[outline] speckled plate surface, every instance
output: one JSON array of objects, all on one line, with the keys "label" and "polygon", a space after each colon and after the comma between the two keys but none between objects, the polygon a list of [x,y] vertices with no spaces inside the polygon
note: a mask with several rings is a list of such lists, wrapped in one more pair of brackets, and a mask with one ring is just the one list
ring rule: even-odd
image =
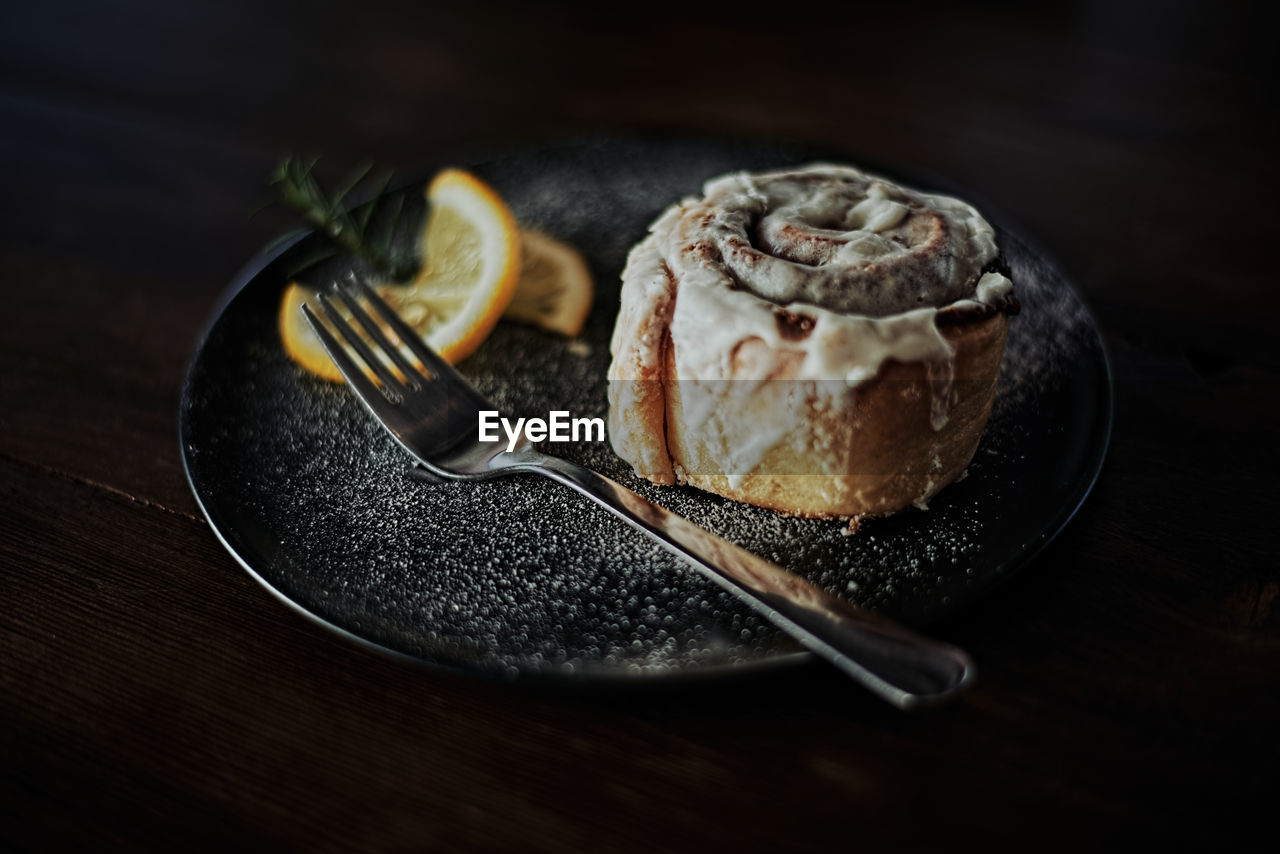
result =
[{"label": "speckled plate surface", "polygon": [[[633,680],[716,673],[805,659],[797,646],[637,533],[562,486],[531,476],[468,484],[428,484],[409,476],[409,459],[346,388],[309,377],[284,355],[275,326],[279,298],[298,257],[316,244],[308,237],[271,257],[257,258],[239,277],[213,319],[192,360],[180,403],[180,442],[192,489],[218,537],[253,576],[299,611],[352,638],[434,665],[504,676]],[[1013,321],[992,419],[966,478],[943,491],[930,506],[867,522],[851,537],[840,522],[794,519],[685,488],[656,487],[637,480],[606,444],[555,445],[556,450],[631,486],[653,500],[841,595],[918,627],[955,615],[1026,564],[1067,523],[1090,489],[1105,456],[1112,414],[1111,378],[1097,329],[1078,296],[1051,263],[996,221],[1024,310]],[[624,256],[660,210],[725,171],[776,167],[815,159],[815,152],[767,144],[660,140],[608,140],[513,152],[471,166],[500,190],[522,223],[539,227],[581,248],[597,281],[597,299],[585,332],[577,343],[507,322],[460,369],[507,412],[529,415],[559,408],[587,416],[605,415],[608,350]]]}]

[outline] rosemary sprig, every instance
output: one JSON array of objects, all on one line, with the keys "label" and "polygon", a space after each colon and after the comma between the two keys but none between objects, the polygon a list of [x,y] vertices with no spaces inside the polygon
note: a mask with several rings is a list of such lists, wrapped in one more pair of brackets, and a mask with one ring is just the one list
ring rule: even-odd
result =
[{"label": "rosemary sprig", "polygon": [[[327,236],[340,248],[363,259],[392,280],[401,280],[412,274],[416,265],[415,259],[395,251],[395,236],[400,223],[403,193],[387,194],[392,177],[389,172],[367,184],[372,168],[369,164],[361,166],[330,194],[322,189],[312,172],[319,158],[306,161],[288,155],[281,161],[270,176],[269,185],[280,203],[296,212]],[[376,187],[368,202],[357,208],[351,209],[346,202],[361,184]]]}]

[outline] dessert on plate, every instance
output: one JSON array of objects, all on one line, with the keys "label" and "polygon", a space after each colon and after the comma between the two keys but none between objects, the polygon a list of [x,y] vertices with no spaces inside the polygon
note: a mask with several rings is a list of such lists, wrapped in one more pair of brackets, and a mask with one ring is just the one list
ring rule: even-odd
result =
[{"label": "dessert on plate", "polygon": [[1009,320],[1019,307],[991,227],[973,207],[955,198],[911,190],[848,166],[816,164],[771,172],[731,174],[706,182],[703,198],[687,198],[663,212],[628,257],[611,349],[609,429],[613,447],[641,476],[660,484],[687,483],[729,498],[799,515],[858,517],[889,514],[910,504],[921,505],[961,475],[973,456],[990,413]]}]

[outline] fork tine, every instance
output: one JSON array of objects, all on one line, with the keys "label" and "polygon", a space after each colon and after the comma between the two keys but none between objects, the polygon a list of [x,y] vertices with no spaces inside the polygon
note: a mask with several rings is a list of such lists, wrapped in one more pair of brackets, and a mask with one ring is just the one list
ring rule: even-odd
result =
[{"label": "fork tine", "polygon": [[361,368],[327,328],[310,306],[304,303],[301,308],[305,318],[320,340],[323,346],[348,382],[357,392],[361,398],[369,402],[386,397],[382,389],[369,379]]},{"label": "fork tine", "polygon": [[340,285],[337,289],[337,294],[359,323],[380,348],[394,363],[404,375],[404,385],[411,390],[417,390],[427,378],[400,352],[400,348],[392,345],[380,328],[368,315],[355,297]]},{"label": "fork tine", "polygon": [[382,382],[384,387],[399,398],[407,388],[387,367],[377,356],[351,325],[341,316],[328,296],[322,292],[317,294],[318,301],[329,320],[342,336],[369,366]]},{"label": "fork tine", "polygon": [[454,380],[469,386],[463,378],[442,358],[423,342],[419,335],[375,292],[367,284],[358,281],[354,284],[378,315],[389,325],[396,334],[437,378]]}]

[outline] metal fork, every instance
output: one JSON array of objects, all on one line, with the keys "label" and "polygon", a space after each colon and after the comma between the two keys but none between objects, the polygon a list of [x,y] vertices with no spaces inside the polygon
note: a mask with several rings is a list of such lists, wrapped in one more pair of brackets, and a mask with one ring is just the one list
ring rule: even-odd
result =
[{"label": "metal fork", "polygon": [[[503,443],[478,441],[478,412],[497,408],[427,346],[415,332],[367,285],[353,279],[350,287],[335,287],[335,295],[367,337],[367,341],[336,307],[334,298],[322,293],[302,312],[345,378],[374,416],[431,475],[452,480],[483,480],[516,473],[538,473],[573,488],[669,549],[782,631],[880,697],[906,710],[947,699],[970,681],[974,671],[969,655],[956,647],[924,637],[858,607],[660,507],[622,485],[570,461],[541,453],[524,438],[509,452]],[[367,305],[421,365],[416,364],[391,342],[357,297]],[[360,358],[358,362],[321,320],[322,316]]]}]

